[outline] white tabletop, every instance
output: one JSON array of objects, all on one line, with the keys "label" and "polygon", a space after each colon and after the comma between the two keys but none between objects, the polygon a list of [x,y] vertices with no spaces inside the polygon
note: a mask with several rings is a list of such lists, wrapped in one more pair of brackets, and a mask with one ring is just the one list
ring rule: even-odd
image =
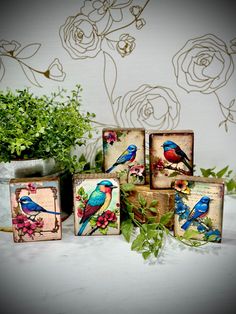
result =
[{"label": "white tabletop", "polygon": [[123,236],[75,237],[73,233],[73,221],[72,216],[63,223],[63,237],[62,241],[41,242],[17,244],[13,243],[11,233],[0,232],[0,312],[6,314],[10,313],[55,314],[82,314],[86,313],[121,314],[188,313],[235,313],[234,306],[236,287],[236,198],[231,196],[225,196],[223,235],[223,240],[221,244],[212,243],[197,249],[186,247],[174,240],[167,240],[162,255],[157,262],[144,262],[141,255],[130,250],[130,244],[124,241]]}]

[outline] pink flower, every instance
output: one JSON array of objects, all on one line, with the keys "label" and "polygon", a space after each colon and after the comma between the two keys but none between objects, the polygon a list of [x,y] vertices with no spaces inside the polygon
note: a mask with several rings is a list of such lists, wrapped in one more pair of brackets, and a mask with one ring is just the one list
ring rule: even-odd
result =
[{"label": "pink flower", "polygon": [[104,215],[104,218],[107,219],[108,222],[114,222],[118,219],[117,218],[114,212],[113,212],[109,210],[107,210]]},{"label": "pink flower", "polygon": [[83,215],[83,209],[80,207],[78,207],[77,210],[77,215],[78,217],[82,217]]},{"label": "pink flower", "polygon": [[134,165],[136,166],[132,166],[129,171],[130,175],[133,175],[141,177],[143,176],[145,168],[144,165]]},{"label": "pink flower", "polygon": [[37,190],[37,189],[34,183],[28,183],[27,188],[28,191],[33,194],[36,194]]},{"label": "pink flower", "polygon": [[79,201],[81,200],[81,196],[80,195],[76,195],[76,200]]},{"label": "pink flower", "polygon": [[24,227],[25,223],[28,219],[25,215],[17,215],[14,219],[13,217],[12,223],[13,221],[13,224],[17,225],[17,229],[22,229]]},{"label": "pink flower", "polygon": [[99,228],[105,229],[107,226],[109,222],[108,221],[104,216],[99,216],[101,217],[98,217],[96,224]]},{"label": "pink flower", "polygon": [[117,136],[116,132],[111,130],[112,131],[105,131],[103,135],[104,140],[108,143],[112,145],[113,145],[113,143],[117,141]]}]

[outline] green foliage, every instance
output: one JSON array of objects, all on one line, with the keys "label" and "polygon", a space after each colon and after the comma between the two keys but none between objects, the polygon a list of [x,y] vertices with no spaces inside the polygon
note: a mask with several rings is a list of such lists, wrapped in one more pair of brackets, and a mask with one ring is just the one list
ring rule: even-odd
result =
[{"label": "green foliage", "polygon": [[234,175],[232,178],[233,173],[233,170],[230,170],[228,165],[222,169],[218,171],[214,170],[216,169],[216,167],[204,169],[205,168],[200,168],[201,173],[203,177],[223,178],[224,178],[225,181],[226,191],[229,195],[230,194],[236,193],[236,179]]},{"label": "green foliage", "polygon": [[[158,224],[155,217],[149,217],[146,215],[148,211],[157,211],[157,209],[153,207],[159,204],[155,199],[149,205],[145,198],[140,195],[138,196],[139,206],[134,208],[144,215],[146,219],[146,223],[141,224],[135,217],[133,211],[134,205],[129,202],[127,198],[129,195],[135,188],[135,186],[131,184],[121,184],[121,207],[124,219],[121,225],[121,232],[126,240],[128,242],[132,241],[131,250],[141,253],[145,260],[153,256],[157,258],[163,248],[166,236],[170,236],[179,241],[183,244],[192,247],[198,247],[204,245],[212,240],[213,236],[205,241],[199,241],[191,239],[200,233],[197,231],[190,229],[185,232],[183,236],[174,237],[171,232],[167,227],[173,218],[174,212],[171,211],[164,214],[160,217],[160,221]],[[210,224],[211,221],[205,220],[206,224]]]},{"label": "green foliage", "polygon": [[0,162],[9,162],[12,160],[23,159],[54,158],[60,168],[73,172],[77,169],[81,169],[83,164],[78,161],[76,156],[71,156],[71,151],[76,145],[80,146],[85,144],[90,135],[91,127],[91,119],[95,115],[88,113],[81,113],[81,87],[77,86],[71,92],[69,96],[66,95],[66,90],[59,90],[58,93],[52,93],[51,96],[34,96],[28,89],[12,91],[8,90],[6,92],[0,91]]}]

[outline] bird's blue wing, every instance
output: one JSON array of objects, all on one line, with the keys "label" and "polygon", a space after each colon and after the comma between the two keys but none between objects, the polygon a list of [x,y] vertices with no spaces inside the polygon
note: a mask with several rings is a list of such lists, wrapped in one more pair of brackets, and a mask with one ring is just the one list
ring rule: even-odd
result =
[{"label": "bird's blue wing", "polygon": [[43,207],[36,203],[32,201],[31,203],[30,201],[27,205],[27,209],[33,211],[46,211]]},{"label": "bird's blue wing", "polygon": [[132,153],[129,153],[126,149],[118,158],[116,162],[117,163],[121,164],[126,162],[127,161],[131,159],[132,155]]},{"label": "bird's blue wing", "polygon": [[97,192],[96,190],[92,192],[89,198],[88,203],[91,206],[102,206],[104,204],[106,196],[106,194],[102,192],[98,191]]}]

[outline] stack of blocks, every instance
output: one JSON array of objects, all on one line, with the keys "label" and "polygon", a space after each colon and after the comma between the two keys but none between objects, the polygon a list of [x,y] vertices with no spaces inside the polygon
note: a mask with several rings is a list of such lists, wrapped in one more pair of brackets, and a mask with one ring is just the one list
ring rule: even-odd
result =
[{"label": "stack of blocks", "polygon": [[[146,174],[145,153],[145,129],[111,128],[102,131],[103,147],[103,173],[89,174],[74,174],[73,181],[74,227],[75,236],[94,235],[116,235],[120,233],[120,184],[131,183],[135,185],[135,189],[128,198],[129,202],[133,205],[135,218],[142,223],[146,222],[147,217],[155,217],[156,222],[160,222],[160,217],[167,212],[175,210],[175,215],[169,226],[176,236],[182,236],[187,229],[197,230],[196,239],[220,242],[222,237],[222,225],[224,190],[223,180],[208,179],[193,176],[194,138],[193,130],[175,131],[157,131],[149,132],[149,170],[150,174],[149,182]],[[11,180],[10,185],[14,242],[19,242],[61,239],[61,225],[59,185],[58,177],[42,178],[20,179]],[[147,205],[155,200],[156,211],[150,211],[143,215],[137,209],[140,195],[147,201]]]}]

